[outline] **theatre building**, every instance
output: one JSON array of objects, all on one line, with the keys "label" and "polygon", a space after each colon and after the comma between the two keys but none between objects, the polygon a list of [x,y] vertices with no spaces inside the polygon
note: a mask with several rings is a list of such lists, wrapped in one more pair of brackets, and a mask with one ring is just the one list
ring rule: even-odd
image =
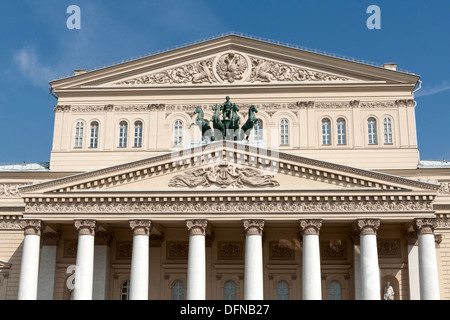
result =
[{"label": "theatre building", "polygon": [[450,163],[420,159],[417,141],[414,93],[420,89],[420,75],[400,70],[394,62],[378,65],[236,33],[228,33],[94,70],[76,70],[73,75],[50,82],[54,97],[54,131],[50,162],[0,166],[0,299],[110,300],[143,299],[156,300],[193,299],[384,300],[450,299]]}]

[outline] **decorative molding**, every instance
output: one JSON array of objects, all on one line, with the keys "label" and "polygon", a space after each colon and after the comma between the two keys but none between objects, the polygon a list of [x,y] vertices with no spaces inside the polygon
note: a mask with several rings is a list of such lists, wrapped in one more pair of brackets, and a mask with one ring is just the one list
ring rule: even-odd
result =
[{"label": "decorative molding", "polygon": [[290,241],[273,241],[269,242],[269,259],[272,260],[294,260],[295,258],[295,251],[294,244]]},{"label": "decorative molding", "polygon": [[321,259],[326,260],[343,260],[347,259],[347,254],[346,243],[345,241],[337,240],[331,240],[327,241],[321,241],[321,250],[322,252]]},{"label": "decorative molding", "polygon": [[202,219],[196,219],[194,220],[187,220],[186,223],[187,228],[191,236],[192,235],[200,235],[205,236],[206,234],[206,229],[208,224],[208,220]]},{"label": "decorative molding", "polygon": [[434,231],[438,225],[438,219],[434,218],[416,218],[415,217],[413,226],[417,233],[418,234],[434,234]]},{"label": "decorative molding", "polygon": [[258,235],[262,236],[264,225],[264,220],[244,220],[243,222],[244,226],[244,230],[245,230],[247,235]]},{"label": "decorative molding", "polygon": [[144,220],[130,220],[130,226],[132,230],[134,235],[144,235],[149,236],[150,234],[152,223],[152,221],[143,219]]},{"label": "decorative molding", "polygon": [[418,245],[418,241],[417,232],[415,231],[407,231],[409,232],[405,232],[405,237],[407,241],[408,245],[412,246],[416,246]]},{"label": "decorative molding", "polygon": [[42,220],[34,219],[21,219],[20,222],[21,227],[24,231],[24,236],[30,235],[34,235],[41,236]]},{"label": "decorative molding", "polygon": [[116,242],[116,257],[114,257],[118,260],[130,260],[132,257],[133,242],[125,242],[119,241],[121,242]]},{"label": "decorative molding", "polygon": [[435,234],[435,247],[438,248],[440,247],[440,243],[441,243],[443,239],[443,235],[441,234]]},{"label": "decorative molding", "polygon": [[169,260],[183,260],[188,258],[188,255],[189,245],[187,241],[168,241],[166,244],[166,258]]},{"label": "decorative molding", "polygon": [[319,235],[320,229],[322,225],[322,220],[320,219],[304,219],[300,220],[300,226],[302,233],[302,235]]},{"label": "decorative molding", "polygon": [[242,54],[232,51],[227,52],[227,53],[217,56],[213,64],[213,72],[216,77],[220,82],[225,83],[229,83],[240,82],[245,81],[251,71],[251,63],[248,57]]},{"label": "decorative molding", "polygon": [[438,194],[441,195],[450,195],[450,182],[446,181],[444,182],[440,182],[440,185],[438,190]]},{"label": "decorative molding", "polygon": [[243,258],[243,242],[239,241],[219,241],[217,244],[217,252],[218,260],[242,260]]},{"label": "decorative molding", "polygon": [[213,185],[219,186],[223,188],[232,187],[237,187],[241,188],[246,187],[274,187],[279,186],[279,183],[275,180],[273,175],[266,175],[260,170],[248,167],[240,167],[225,163],[220,163],[220,164],[213,166],[191,170],[181,175],[178,175],[172,178],[169,183],[169,187],[185,187],[194,188],[200,186],[205,187],[209,187]]},{"label": "decorative molding", "polygon": [[357,219],[356,223],[356,227],[359,232],[360,235],[376,235],[378,229],[380,225],[380,219]]},{"label": "decorative molding", "polygon": [[20,223],[21,216],[0,216],[0,230],[20,230],[22,229],[21,222]]},{"label": "decorative molding", "polygon": [[75,227],[78,231],[80,236],[81,235],[88,235],[95,236],[96,226],[96,220],[90,219],[76,219],[75,222]]}]

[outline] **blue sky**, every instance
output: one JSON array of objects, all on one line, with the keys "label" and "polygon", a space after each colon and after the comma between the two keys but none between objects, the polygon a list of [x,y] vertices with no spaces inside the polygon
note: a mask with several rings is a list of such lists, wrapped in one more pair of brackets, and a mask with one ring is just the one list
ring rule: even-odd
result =
[{"label": "blue sky", "polygon": [[[56,100],[49,95],[49,81],[73,72],[74,69],[91,68],[228,31],[235,31],[380,63],[396,62],[400,68],[409,70],[421,76],[422,88],[417,94],[416,118],[420,157],[424,160],[450,159],[450,0],[349,0],[343,1],[333,0],[297,1],[235,0],[220,1],[208,0],[163,0],[155,1],[131,0],[127,1],[105,0],[89,1],[69,0],[6,0],[1,2],[0,21],[0,115],[3,137],[0,141],[0,163],[45,162],[49,161],[53,136],[54,107]],[[81,30],[69,30],[65,24],[69,16],[66,12],[68,5],[78,5],[81,10]],[[381,29],[369,30],[365,24],[370,15],[365,12],[371,4],[381,8]]]}]

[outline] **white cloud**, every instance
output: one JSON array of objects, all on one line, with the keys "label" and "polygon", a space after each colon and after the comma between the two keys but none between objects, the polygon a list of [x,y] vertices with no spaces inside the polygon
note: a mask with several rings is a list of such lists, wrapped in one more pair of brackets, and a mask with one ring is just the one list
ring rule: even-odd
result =
[{"label": "white cloud", "polygon": [[432,95],[443,92],[449,90],[450,90],[450,81],[445,81],[440,84],[432,87],[427,88],[427,87],[422,88],[421,90],[417,92],[416,97],[420,97],[425,96]]},{"label": "white cloud", "polygon": [[38,56],[35,49],[32,45],[26,45],[21,49],[14,53],[13,60],[14,64],[23,76],[30,82],[34,85],[39,86],[47,86],[49,79],[53,78],[55,74],[51,68],[42,64],[39,60]]}]

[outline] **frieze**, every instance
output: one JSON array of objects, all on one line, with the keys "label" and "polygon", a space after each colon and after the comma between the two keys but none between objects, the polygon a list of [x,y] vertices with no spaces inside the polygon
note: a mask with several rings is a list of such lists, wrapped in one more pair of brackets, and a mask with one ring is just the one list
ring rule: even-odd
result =
[{"label": "frieze", "polygon": [[377,246],[378,256],[381,258],[400,258],[401,256],[401,243],[399,239],[390,240],[388,239],[377,239]]},{"label": "frieze", "polygon": [[[448,181],[444,181],[446,182],[440,182],[440,185],[438,190],[438,194],[441,195],[450,195],[450,182]],[[1,195],[1,190],[0,193]]]},{"label": "frieze", "polygon": [[168,260],[172,260],[187,259],[188,257],[188,253],[189,245],[187,241],[179,241],[177,242],[167,242],[166,247],[166,257]]},{"label": "frieze", "polygon": [[63,257],[66,258],[76,258],[77,254],[78,244],[78,240],[76,239],[66,239],[64,240],[63,249]]},{"label": "frieze", "polygon": [[116,259],[121,260],[127,260],[131,259],[132,255],[132,250],[133,246],[132,242],[117,242],[116,245]]},{"label": "frieze", "polygon": [[322,241],[321,244],[321,251],[322,253],[321,258],[325,260],[335,260],[346,259],[347,255],[346,252],[346,242],[344,241],[336,240],[330,241],[332,240],[328,241]]},{"label": "frieze", "polygon": [[295,251],[294,244],[290,241],[276,241],[274,242],[270,242],[269,245],[270,254],[269,256],[271,260],[294,260],[295,258]]},{"label": "frieze", "polygon": [[26,203],[26,213],[119,213],[190,213],[194,212],[201,213],[246,213],[263,212],[288,213],[311,212],[399,212],[426,211],[432,211],[431,203],[426,201],[363,201],[359,202],[323,201],[314,202],[282,201],[267,202],[265,201],[243,202],[220,202],[206,201],[184,202],[176,202],[168,201],[163,203],[151,202],[131,202],[116,203],[112,202],[100,203]]},{"label": "frieze", "polygon": [[22,228],[20,221],[20,218],[16,217],[7,217],[3,216],[1,217],[0,218],[0,230],[21,230]]},{"label": "frieze", "polygon": [[21,197],[19,188],[26,185],[28,185],[31,183],[25,183],[18,184],[20,183],[2,183],[4,184],[0,184],[0,198],[19,198]]},{"label": "frieze", "polygon": [[217,255],[219,260],[242,260],[243,258],[243,243],[241,242],[233,242],[219,241],[217,245]]}]

